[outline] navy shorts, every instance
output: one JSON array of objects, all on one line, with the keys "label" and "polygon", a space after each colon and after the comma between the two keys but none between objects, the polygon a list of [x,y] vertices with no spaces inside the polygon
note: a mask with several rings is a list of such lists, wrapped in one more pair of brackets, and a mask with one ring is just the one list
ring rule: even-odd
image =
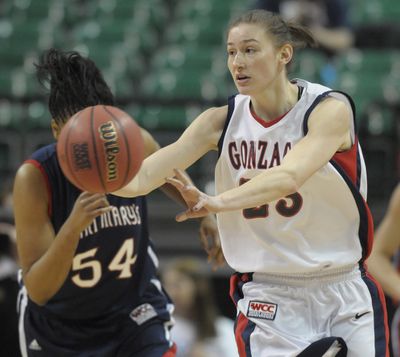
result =
[{"label": "navy shorts", "polygon": [[124,357],[175,357],[175,346],[170,339],[169,330],[172,324],[170,314],[171,306],[168,301],[160,302],[142,303],[135,307],[128,313],[120,313],[98,319],[76,320],[61,319],[46,315],[36,310],[28,299],[24,287],[20,293],[19,308],[20,319],[19,323],[20,343],[22,356],[37,357]]}]

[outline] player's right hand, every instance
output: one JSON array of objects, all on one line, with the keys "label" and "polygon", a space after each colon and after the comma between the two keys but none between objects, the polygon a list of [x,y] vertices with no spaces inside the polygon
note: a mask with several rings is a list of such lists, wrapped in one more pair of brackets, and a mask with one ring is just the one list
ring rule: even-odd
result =
[{"label": "player's right hand", "polygon": [[185,201],[188,208],[185,212],[179,213],[176,217],[176,221],[180,222],[184,221],[188,219],[204,217],[212,213],[218,212],[213,210],[214,206],[211,204],[213,198],[207,195],[196,188],[183,171],[178,169],[174,169],[175,176],[166,178],[166,182],[174,186],[178,190]]},{"label": "player's right hand", "polygon": [[225,259],[223,254],[216,220],[214,216],[210,214],[211,215],[206,216],[201,219],[200,228],[200,240],[203,248],[206,252],[208,256],[208,263],[211,264],[212,268],[214,271],[221,267],[225,264]]},{"label": "player's right hand", "polygon": [[89,226],[96,217],[104,213],[109,212],[112,208],[109,203],[107,199],[105,194],[95,193],[91,193],[84,191],[78,196],[68,220],[72,224],[81,232],[88,226]]}]

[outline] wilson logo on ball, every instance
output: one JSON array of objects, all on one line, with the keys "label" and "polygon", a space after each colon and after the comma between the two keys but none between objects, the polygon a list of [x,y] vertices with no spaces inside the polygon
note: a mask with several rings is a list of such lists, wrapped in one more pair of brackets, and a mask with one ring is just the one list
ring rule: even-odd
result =
[{"label": "wilson logo on ball", "polygon": [[100,138],[104,141],[104,148],[107,170],[107,181],[113,181],[118,179],[118,174],[117,155],[120,151],[120,148],[118,144],[118,136],[113,121],[108,121],[99,127]]},{"label": "wilson logo on ball", "polygon": [[127,113],[116,107],[100,105],[90,106],[76,113],[65,123],[57,140],[57,156],[62,171],[68,180],[79,189],[93,193],[111,193],[125,186],[136,175],[140,168],[144,157],[144,144],[140,128],[134,119]]},{"label": "wilson logo on ball", "polygon": [[91,166],[88,153],[88,144],[86,143],[75,143],[72,145],[73,155],[73,163],[76,170],[80,170],[91,169]]}]

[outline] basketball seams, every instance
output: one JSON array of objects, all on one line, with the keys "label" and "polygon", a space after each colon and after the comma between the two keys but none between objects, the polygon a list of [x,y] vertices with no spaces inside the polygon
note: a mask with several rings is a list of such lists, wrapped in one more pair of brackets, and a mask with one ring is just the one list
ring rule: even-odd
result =
[{"label": "basketball seams", "polygon": [[119,131],[123,138],[127,155],[127,168],[125,172],[124,178],[121,184],[115,189],[119,189],[127,184],[129,180],[129,173],[131,169],[131,160],[129,146],[129,142],[124,130],[124,129],[117,117],[105,106],[103,106],[103,109],[112,117],[113,121],[118,127],[120,129]]},{"label": "basketball seams", "polygon": [[94,113],[95,107],[91,107],[90,118],[90,126],[92,143],[94,154],[96,170],[98,174],[99,179],[104,192],[107,192],[107,189],[105,185],[104,179],[102,174],[102,170],[100,170],[100,164],[99,162],[96,141],[96,136],[97,132],[94,127]]},{"label": "basketball seams", "polygon": [[69,138],[72,132],[76,125],[76,123],[81,113],[77,113],[72,119],[69,119],[73,121],[72,122],[66,135],[64,151],[66,159],[65,162],[66,162],[68,171],[70,174],[74,179],[79,186],[78,188],[83,189],[83,187],[82,183],[78,178],[74,171],[72,166],[71,165],[68,147],[69,145]]},{"label": "basketball seams", "polygon": [[72,116],[65,125],[58,140],[57,151],[61,168],[67,179],[79,189],[95,193],[108,193],[117,190],[126,185],[129,180],[136,175],[142,163],[144,154],[144,144],[140,127],[127,113],[116,107],[104,105],[94,105],[84,109]]}]

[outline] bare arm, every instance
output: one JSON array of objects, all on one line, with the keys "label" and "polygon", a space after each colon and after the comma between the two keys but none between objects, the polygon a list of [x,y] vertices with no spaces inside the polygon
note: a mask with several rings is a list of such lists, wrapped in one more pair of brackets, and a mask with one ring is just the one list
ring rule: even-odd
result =
[{"label": "bare arm", "polygon": [[[201,218],[200,225],[200,240],[202,245],[208,256],[208,262],[213,265],[213,269],[217,269],[218,267],[222,266],[225,261],[222,253],[219,236],[216,220],[213,214]],[[164,194],[176,202],[182,204],[186,209],[187,203],[182,196],[179,190],[176,189],[174,185],[166,182],[165,184],[160,187]],[[150,133],[143,129],[142,129],[142,136],[144,140],[145,148],[145,157],[147,157],[159,150],[160,146]],[[192,184],[194,183],[186,172],[180,172],[184,175],[186,180]]]},{"label": "bare arm", "polygon": [[385,292],[391,297],[397,300],[400,300],[400,275],[392,263],[391,260],[395,253],[399,251],[400,247],[400,184],[399,184],[392,195],[388,209],[382,221],[376,231],[373,249],[371,255],[367,261],[369,270],[374,277],[380,282]]},{"label": "bare arm", "polygon": [[295,145],[284,158],[281,165],[264,171],[244,184],[214,197],[208,196],[185,182],[184,178],[180,177],[176,180],[169,179],[192,203],[193,208],[176,218],[180,220],[201,216],[210,212],[219,212],[256,207],[289,195],[297,191],[309,177],[326,164],[338,150],[344,150],[350,148],[351,144],[350,128],[351,118],[349,110],[346,104],[333,98],[329,98],[317,106],[311,115],[309,121],[309,130],[306,136]]},{"label": "bare arm", "polygon": [[166,182],[166,177],[172,176],[174,167],[185,170],[205,154],[209,151],[217,149],[217,144],[222,131],[223,125],[227,115],[227,107],[212,108],[207,110],[197,117],[176,142],[164,147],[145,159],[139,172],[131,182],[120,190],[112,193],[119,196],[132,197],[147,194],[162,185]]},{"label": "bare arm", "polygon": [[320,45],[330,50],[337,52],[346,50],[353,46],[354,40],[354,36],[351,30],[345,27],[332,29],[328,28],[320,27],[315,27],[311,29],[314,37]]},{"label": "bare arm", "polygon": [[[145,149],[145,159],[157,151],[161,148],[159,144],[149,132],[141,127],[141,133],[143,138]],[[181,204],[186,207],[185,201],[177,189],[173,185],[166,183],[160,186],[160,190],[168,197],[174,201]]]},{"label": "bare arm", "polygon": [[24,164],[18,171],[15,179],[14,190],[14,208],[17,237],[17,245],[19,258],[22,269],[24,282],[31,299],[39,305],[45,304],[60,288],[68,275],[79,239],[79,235],[92,221],[95,217],[109,210],[108,203],[103,195],[97,194],[82,193],[78,198],[71,214],[56,236],[48,215],[48,195],[44,178],[38,169],[30,164]]}]

